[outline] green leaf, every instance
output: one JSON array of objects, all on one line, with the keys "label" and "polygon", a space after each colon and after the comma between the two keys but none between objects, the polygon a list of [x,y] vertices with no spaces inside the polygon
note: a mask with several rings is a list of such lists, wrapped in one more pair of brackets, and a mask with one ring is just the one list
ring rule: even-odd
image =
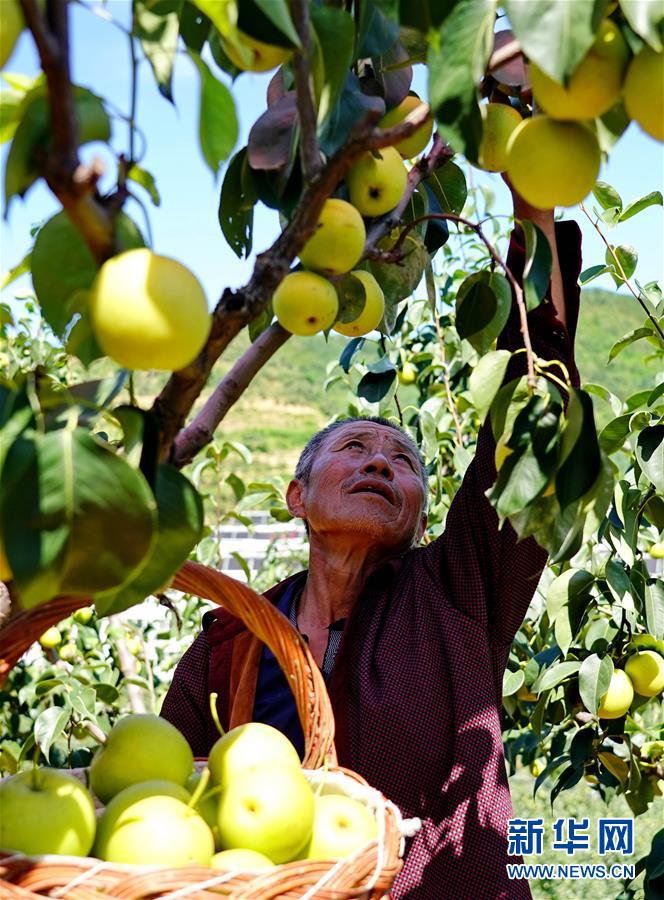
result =
[{"label": "green leaf", "polygon": [[579,692],[582,701],[589,712],[596,714],[602,697],[608,689],[614,668],[611,656],[600,657],[596,654],[591,654],[582,662],[579,672]]},{"label": "green leaf", "polygon": [[63,593],[88,596],[120,585],[132,577],[150,551],[155,529],[155,501],[143,476],[101,442],[82,429],[63,429],[43,434],[33,431],[23,432],[10,447],[3,468],[2,492],[0,496],[0,518],[7,556],[24,606],[30,608]]},{"label": "green leaf", "polygon": [[127,173],[127,178],[135,182],[145,189],[155,206],[159,207],[161,204],[161,199],[153,175],[149,172],[136,164],[133,164]]},{"label": "green leaf", "polygon": [[608,360],[609,362],[613,359],[624,349],[632,343],[645,337],[650,337],[653,333],[652,328],[643,326],[630,331],[615,343],[614,343],[609,352]]},{"label": "green leaf", "polygon": [[591,573],[580,569],[569,568],[554,579],[549,586],[546,596],[546,607],[550,621],[554,622],[561,610],[575,602],[577,598],[589,596],[590,590],[595,580]]},{"label": "green leaf", "polygon": [[44,755],[48,757],[49,751],[54,742],[58,739],[63,732],[69,720],[71,713],[71,708],[68,706],[63,707],[57,706],[52,706],[42,711],[38,716],[35,722],[34,729],[34,734],[35,740],[41,751]]},{"label": "green leaf", "polygon": [[[5,167],[5,218],[8,214],[9,204],[14,195],[23,196],[41,174],[43,163],[43,153],[48,151],[50,140],[50,114],[45,84],[41,84],[27,94],[21,108],[21,119],[11,144]],[[102,100],[87,89],[74,86],[73,96],[79,127],[79,145],[94,141],[108,141],[110,137],[110,123]]]},{"label": "green leaf", "polygon": [[664,8],[661,0],[620,0],[620,7],[626,19],[634,31],[656,51],[661,51],[663,46],[660,32],[661,22],[664,15]]},{"label": "green leaf", "polygon": [[[431,261],[422,238],[418,233],[410,231],[402,245],[403,258],[398,265],[371,260],[369,266],[370,271],[375,277],[384,293],[386,305],[395,304],[406,298],[411,296],[422,278],[426,265]],[[393,248],[395,241],[389,237],[379,241],[379,248],[388,250]]]},{"label": "green leaf", "polygon": [[605,4],[596,0],[575,0],[561,3],[557,0],[504,0],[503,7],[510,21],[514,34],[527,56],[552,78],[562,84],[574,71],[594,42],[596,32]]},{"label": "green leaf", "polygon": [[[91,287],[98,270],[97,264],[81,234],[65,212],[61,212],[46,222],[37,235],[32,253],[32,276],[34,289],[46,320],[57,336],[63,336],[75,312],[80,312],[86,305],[87,292]],[[116,238],[119,250],[126,250],[144,246],[144,241],[137,227],[130,218],[121,212],[116,222]]]},{"label": "green leaf", "polygon": [[597,181],[592,190],[593,195],[604,210],[615,208],[622,211],[623,202],[621,196],[614,187],[607,183],[602,181]]},{"label": "green leaf", "polygon": [[346,374],[349,372],[353,357],[358,350],[365,344],[365,337],[357,337],[359,338],[354,338],[347,343],[342,352],[339,359],[339,364]]},{"label": "green leaf", "polygon": [[427,59],[429,71],[428,90],[430,104],[435,114],[439,133],[456,149],[464,153],[471,159],[477,159],[482,133],[482,122],[477,100],[477,87],[484,73],[492,49],[496,5],[495,0],[466,0],[462,3],[450,4],[439,31],[430,37]]},{"label": "green leaf", "polygon": [[463,210],[467,197],[467,185],[464,173],[459,166],[449,160],[440,167],[423,183],[432,190],[438,201],[444,213],[459,215]]},{"label": "green leaf", "polygon": [[385,363],[381,371],[370,371],[365,374],[360,381],[357,388],[357,394],[369,402],[376,403],[383,399],[387,394],[392,386],[396,378],[396,368],[385,358]]},{"label": "green leaf", "polygon": [[243,480],[233,473],[230,473],[225,480],[230,486],[235,496],[236,501],[240,501],[246,492],[246,486]]},{"label": "green leaf", "polygon": [[354,73],[348,72],[338,100],[329,112],[320,130],[320,148],[328,156],[332,155],[345,145],[356,127],[370,115],[378,119],[385,113],[385,104],[382,98],[363,93],[360,86],[360,81]]},{"label": "green leaf", "polygon": [[254,2],[264,14],[295,47],[301,47],[301,42],[292,21],[289,11],[287,0],[254,0]]},{"label": "green leaf", "polygon": [[632,414],[627,413],[610,420],[600,433],[599,438],[600,445],[605,452],[610,454],[621,448],[630,432],[629,424]]},{"label": "green leaf", "polygon": [[520,669],[513,671],[506,669],[504,673],[503,679],[502,696],[506,697],[514,695],[524,683],[524,673],[522,669]]},{"label": "green leaf", "polygon": [[12,138],[18,126],[20,119],[20,107],[25,93],[9,89],[5,87],[0,87],[0,145],[4,143]]},{"label": "green leaf", "polygon": [[[610,245],[605,254],[606,265],[610,267],[612,276],[617,288],[621,285],[634,274],[638,260],[638,252],[633,246],[627,245],[620,245],[616,246]],[[619,263],[622,268],[625,278],[623,278],[617,263]]]},{"label": "green leaf", "polygon": [[161,464],[156,471],[155,494],[157,504],[158,526],[157,536],[148,559],[135,577],[118,591],[106,592],[94,596],[97,614],[101,616],[119,612],[141,601],[164,586],[186,560],[194,546],[202,537],[204,521],[202,501],[198,493],[189,480],[173,466]]},{"label": "green leaf", "polygon": [[523,287],[527,310],[529,311],[537,307],[544,297],[548,288],[551,276],[552,260],[552,254],[550,245],[546,236],[538,227],[528,220],[519,220],[525,236],[525,260],[523,278]]},{"label": "green leaf", "polygon": [[664,424],[657,424],[643,429],[637,438],[636,457],[643,471],[655,487],[658,493],[664,494]]},{"label": "green leaf", "polygon": [[603,274],[609,273],[613,271],[612,266],[602,265],[595,265],[581,272],[579,278],[580,284],[584,286]]},{"label": "green leaf", "polygon": [[250,170],[247,161],[247,148],[243,147],[232,159],[226,171],[222,185],[218,215],[220,226],[228,244],[239,258],[248,257],[251,252],[253,240],[253,228],[254,206],[258,198],[254,187]]},{"label": "green leaf", "polygon": [[[595,129],[600,149],[603,155],[608,156],[629,125],[631,120],[626,111],[623,103],[620,99],[604,113],[594,120]],[[620,212],[620,207],[613,207],[614,211]]]},{"label": "green leaf", "polygon": [[537,693],[547,690],[554,687],[568,679],[580,669],[580,662],[576,661],[564,661],[556,664],[545,670],[532,686],[532,690]]},{"label": "green leaf", "polygon": [[386,5],[380,0],[364,0],[360,5],[360,17],[355,58],[358,59],[378,57],[390,49],[399,36],[398,17],[389,17],[385,15],[382,8]]},{"label": "green leaf", "polygon": [[73,683],[69,692],[68,696],[72,709],[83,718],[93,719],[95,715],[95,704],[96,694],[94,688],[90,686]]},{"label": "green leaf", "polygon": [[625,221],[648,207],[655,205],[663,206],[663,196],[661,191],[653,191],[634,201],[627,205],[619,217],[619,221]]},{"label": "green leaf", "polygon": [[209,18],[189,0],[183,0],[179,15],[179,33],[187,48],[200,53],[209,37],[212,25]]},{"label": "green leaf", "polygon": [[499,273],[485,270],[467,277],[458,290],[456,300],[456,327],[460,337],[468,340],[478,353],[484,353],[488,351],[495,340],[502,331],[508,319],[512,301],[511,289],[505,277]]},{"label": "green leaf", "polygon": [[660,578],[646,584],[645,589],[645,612],[646,624],[649,634],[660,640],[664,640],[664,583]]},{"label": "green leaf", "polygon": [[489,353],[482,357],[472,372],[469,381],[469,387],[471,399],[483,421],[496,395],[502,384],[511,355],[508,350],[497,350]]},{"label": "green leaf", "polygon": [[352,17],[342,9],[314,4],[310,6],[311,20],[320,44],[324,69],[324,82],[320,97],[318,115],[319,123],[323,122],[334,107],[343,89],[353,56],[355,29]]},{"label": "green leaf", "polygon": [[110,705],[116,701],[119,695],[118,689],[112,685],[107,683],[99,683],[95,682],[92,686],[99,700],[104,703]]},{"label": "green leaf", "polygon": [[339,309],[337,317],[337,321],[344,323],[352,322],[360,316],[363,311],[366,304],[366,293],[364,285],[359,279],[349,272],[338,280],[335,284],[339,301]]},{"label": "green leaf", "polygon": [[199,71],[201,79],[201,88],[199,122],[199,135],[201,148],[204,159],[215,177],[221,164],[230,155],[237,141],[238,135],[238,125],[233,98],[228,88],[213,75],[208,67],[197,54],[190,52],[191,57]]},{"label": "green leaf", "polygon": [[619,605],[623,605],[627,599],[631,598],[632,592],[632,587],[631,582],[623,564],[616,558],[612,558],[607,561],[605,568],[605,577],[611,593]]},{"label": "green leaf", "polygon": [[180,24],[179,19],[179,11],[180,3],[171,3],[166,7],[168,11],[163,14],[156,13],[151,9],[156,5],[148,0],[134,0],[134,33],[139,40],[152,69],[160,93],[172,103],[172,75],[177,49]]},{"label": "green leaf", "polygon": [[561,454],[564,460],[558,470],[555,481],[556,496],[562,510],[584,496],[591,488],[597,479],[601,466],[601,459],[594,419],[594,415],[591,397],[584,391],[571,387],[565,429],[562,439]]}]

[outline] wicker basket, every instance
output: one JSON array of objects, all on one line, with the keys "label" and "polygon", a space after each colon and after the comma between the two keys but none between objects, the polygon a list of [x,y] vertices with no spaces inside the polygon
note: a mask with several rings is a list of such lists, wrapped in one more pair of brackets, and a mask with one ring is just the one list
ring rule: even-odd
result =
[{"label": "wicker basket", "polygon": [[[344,900],[361,897],[376,900],[386,895],[402,865],[404,838],[417,824],[403,821],[397,808],[354,772],[338,767],[334,743],[334,719],[324,680],[302,637],[268,600],[228,576],[190,561],[178,572],[173,585],[176,589],[219,603],[244,622],[274,653],[291,686],[304,732],[305,748],[303,767],[311,783],[323,777],[332,788],[356,797],[377,815],[378,838],[347,859],[337,861],[295,861],[258,873],[234,871],[228,872],[201,867],[167,868],[111,864],[92,858],[54,856],[26,857],[20,854],[0,853],[0,898],[7,900],[50,897],[71,900],[137,900],[147,898],[202,900],[221,896],[247,900]],[[61,597],[34,610],[18,613],[0,633],[0,684],[27,648],[50,626],[64,618],[85,602],[81,597]]]}]

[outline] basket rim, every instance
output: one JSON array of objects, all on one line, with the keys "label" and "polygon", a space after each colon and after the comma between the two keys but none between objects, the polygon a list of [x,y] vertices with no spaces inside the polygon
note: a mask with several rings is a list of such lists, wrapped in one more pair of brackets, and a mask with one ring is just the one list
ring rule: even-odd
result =
[{"label": "basket rim", "polygon": [[[304,764],[314,769],[326,762],[333,765],[337,762],[334,740],[335,727],[332,707],[323,676],[304,638],[283,614],[266,597],[221,571],[192,561],[186,561],[174,576],[173,587],[177,590],[200,597],[223,607],[242,622],[248,630],[265,643],[276,657],[293,694],[304,736],[305,747]],[[0,687],[20,657],[47,628],[65,618],[82,605],[94,603],[94,598],[68,595],[59,597],[31,609],[18,611],[0,630]]]},{"label": "basket rim", "polygon": [[[337,860],[294,860],[263,871],[248,869],[222,869],[194,864],[176,868],[152,864],[131,864],[108,862],[92,856],[83,857],[54,854],[31,855],[0,848],[0,883],[4,881],[2,870],[14,863],[17,871],[38,871],[42,878],[48,870],[54,875],[61,870],[66,871],[64,888],[58,888],[54,896],[67,896],[57,892],[88,881],[92,887],[94,877],[133,879],[148,876],[162,880],[191,878],[191,891],[232,881],[244,886],[255,885],[259,891],[264,883],[271,891],[280,880],[304,881],[302,898],[319,897],[318,891],[337,874],[353,880],[353,891],[364,891],[367,896],[387,878],[391,882],[400,869],[405,847],[405,839],[419,824],[419,820],[404,820],[398,807],[356,773],[344,767],[328,767],[302,770],[305,775],[364,802],[376,818],[379,826],[378,836],[358,847],[350,856]],[[84,781],[88,768],[65,770]],[[205,760],[197,760],[196,769],[205,768]],[[179,887],[172,896],[186,896]],[[361,878],[353,878],[356,868]],[[265,897],[279,895],[266,892]]]}]

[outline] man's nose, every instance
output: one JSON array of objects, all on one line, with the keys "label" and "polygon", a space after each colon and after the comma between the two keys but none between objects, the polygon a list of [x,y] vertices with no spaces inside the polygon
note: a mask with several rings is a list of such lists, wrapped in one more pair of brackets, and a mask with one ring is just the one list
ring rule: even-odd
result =
[{"label": "man's nose", "polygon": [[381,451],[376,451],[369,457],[362,467],[362,472],[369,474],[376,473],[390,480],[393,478],[393,470],[388,458]]}]

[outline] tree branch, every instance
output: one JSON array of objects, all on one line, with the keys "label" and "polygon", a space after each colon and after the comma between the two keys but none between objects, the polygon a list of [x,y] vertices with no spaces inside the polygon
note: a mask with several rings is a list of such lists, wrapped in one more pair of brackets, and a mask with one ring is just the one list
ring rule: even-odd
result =
[{"label": "tree branch", "polygon": [[[213,439],[215,429],[249,384],[255,375],[290,335],[277,324],[273,324],[263,333],[236,363],[228,374],[219,382],[212,395],[190,425],[176,436],[170,460],[180,467],[189,462],[199,450]],[[432,149],[409,173],[407,187],[397,208],[378,222],[372,230],[364,252],[369,252],[381,238],[400,218],[418,184],[432,173],[439,164],[452,153],[449,147],[437,136]]]},{"label": "tree branch", "polygon": [[392,230],[400,221],[417,186],[434,172],[441,164],[454,155],[453,151],[449,146],[439,135],[435,135],[432,148],[428,154],[422,157],[416,165],[409,171],[406,189],[396,208],[374,223],[368,233],[363,257],[371,256],[374,249],[380,240]]},{"label": "tree branch", "polygon": [[68,0],[47,0],[45,15],[41,12],[36,0],[20,0],[23,15],[35,41],[46,80],[51,118],[52,144],[46,155],[42,173],[48,185],[80,232],[97,261],[101,264],[113,251],[114,233],[112,216],[96,198],[96,186],[100,173],[98,165],[82,166],[78,156],[78,124],[69,71]]},{"label": "tree branch", "polygon": [[296,101],[300,130],[300,153],[302,169],[305,182],[315,180],[321,170],[321,159],[317,136],[317,117],[311,71],[311,45],[310,24],[308,0],[291,0],[290,8],[294,24],[300,38],[302,46],[293,56],[293,63],[296,93]]},{"label": "tree branch", "polygon": [[252,275],[247,285],[236,291],[226,289],[215,309],[210,337],[198,357],[188,366],[172,375],[152,407],[160,422],[162,458],[170,458],[174,441],[223,350],[247,323],[263,312],[277,287],[287,274],[293,261],[315,229],[324,203],[355,161],[366,152],[391,146],[414,133],[430,115],[428,108],[423,105],[414,110],[404,121],[390,129],[377,128],[373,121],[364,122],[350,139],[326,164],[315,181],[306,184],[289,223],[270,248],[257,256]]},{"label": "tree branch", "polygon": [[193,422],[177,435],[173,449],[172,460],[176,466],[186,465],[202,447],[208,444],[213,438],[216,427],[246,389],[259,370],[292,335],[279,324],[274,322],[257,338],[237,361],[228,373],[218,384]]}]

